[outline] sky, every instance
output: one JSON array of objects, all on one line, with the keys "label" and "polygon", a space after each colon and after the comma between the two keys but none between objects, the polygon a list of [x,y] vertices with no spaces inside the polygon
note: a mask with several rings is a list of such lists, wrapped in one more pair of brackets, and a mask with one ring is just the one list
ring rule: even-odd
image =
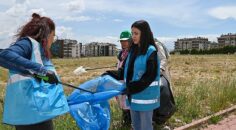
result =
[{"label": "sky", "polygon": [[18,29],[28,22],[31,18],[32,13],[36,12],[43,16],[47,16],[54,20],[56,27],[56,35],[60,38],[74,39],[85,44],[91,42],[108,42],[116,44],[119,49],[120,45],[118,41],[120,33],[125,30],[131,30],[131,24],[138,20],[145,20],[149,23],[154,36],[166,45],[168,49],[173,50],[174,48],[174,43],[178,38],[193,37],[197,37],[199,36],[208,38],[211,41],[217,41],[217,39],[221,34],[236,33],[236,0],[145,0],[67,0],[0,0],[0,48],[5,48],[15,41],[14,35],[16,34]]}]

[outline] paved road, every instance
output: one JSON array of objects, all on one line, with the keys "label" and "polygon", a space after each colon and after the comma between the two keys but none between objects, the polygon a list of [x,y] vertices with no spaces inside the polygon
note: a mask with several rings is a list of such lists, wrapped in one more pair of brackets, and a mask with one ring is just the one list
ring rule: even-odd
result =
[{"label": "paved road", "polygon": [[207,128],[202,129],[205,130],[236,130],[236,114],[233,114],[217,123],[218,124],[213,125],[213,124],[207,126]]}]

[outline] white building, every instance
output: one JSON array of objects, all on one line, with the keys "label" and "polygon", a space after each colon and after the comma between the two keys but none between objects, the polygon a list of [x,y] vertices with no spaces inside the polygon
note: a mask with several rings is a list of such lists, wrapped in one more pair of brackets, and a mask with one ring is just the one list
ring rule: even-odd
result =
[{"label": "white building", "polygon": [[219,42],[220,47],[229,46],[236,46],[236,34],[229,33],[225,35],[221,35],[221,36],[217,38],[218,40],[218,44]]},{"label": "white building", "polygon": [[112,56],[116,55],[117,49],[116,50],[116,45],[111,43],[107,43],[91,42],[93,43],[86,44],[84,48],[85,50],[84,49],[85,53],[84,52],[85,56]]},{"label": "white building", "polygon": [[197,37],[195,38],[189,38],[177,39],[177,41],[175,43],[175,49],[176,51],[189,50],[194,50],[192,49],[199,50],[204,50],[208,49],[208,45],[209,43],[208,38]]}]

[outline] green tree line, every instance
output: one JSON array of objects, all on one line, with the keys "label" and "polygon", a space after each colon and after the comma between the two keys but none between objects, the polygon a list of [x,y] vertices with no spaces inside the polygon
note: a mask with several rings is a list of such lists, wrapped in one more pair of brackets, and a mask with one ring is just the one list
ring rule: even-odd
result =
[{"label": "green tree line", "polygon": [[[205,54],[234,54],[236,51],[236,46],[226,46],[222,48],[215,48],[207,50],[200,50],[202,49],[198,50],[195,49],[191,50],[187,50],[177,51],[181,54],[192,54],[196,55],[200,54],[198,55]],[[175,53],[176,51],[172,52],[170,53]]]}]

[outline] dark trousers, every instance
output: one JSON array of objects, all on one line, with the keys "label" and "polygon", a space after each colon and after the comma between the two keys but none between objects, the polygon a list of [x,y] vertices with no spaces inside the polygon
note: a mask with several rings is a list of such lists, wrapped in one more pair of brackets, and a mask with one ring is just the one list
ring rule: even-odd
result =
[{"label": "dark trousers", "polygon": [[19,125],[15,126],[16,130],[53,130],[53,124],[52,120],[49,120],[41,123],[30,125]]},{"label": "dark trousers", "polygon": [[131,125],[131,119],[130,110],[122,110],[122,118],[124,126],[125,125],[129,125],[127,126]]}]

